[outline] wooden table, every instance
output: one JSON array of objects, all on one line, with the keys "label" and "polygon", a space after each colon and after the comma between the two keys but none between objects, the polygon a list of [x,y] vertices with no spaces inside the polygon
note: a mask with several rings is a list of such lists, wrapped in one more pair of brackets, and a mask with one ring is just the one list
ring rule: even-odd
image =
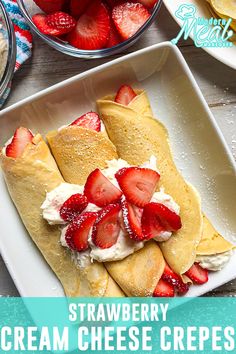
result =
[{"label": "wooden table", "polygon": [[[202,91],[204,96],[218,123],[236,159],[236,72],[230,68],[217,61],[202,50],[195,47],[190,39],[189,41],[180,43],[180,48]],[[38,37],[34,37],[34,48],[32,57],[14,77],[11,95],[6,105],[8,106],[39,91],[70,77],[101,64],[116,57],[106,59],[92,60],[83,60],[66,56],[54,50],[41,41]],[[144,47],[174,38],[180,29],[163,6],[157,20],[149,29],[138,43],[126,51],[126,53],[132,52]],[[0,294],[3,296],[17,296],[18,293],[2,259],[0,257]],[[210,294],[220,296],[234,296],[236,293],[236,280],[219,288]]]}]

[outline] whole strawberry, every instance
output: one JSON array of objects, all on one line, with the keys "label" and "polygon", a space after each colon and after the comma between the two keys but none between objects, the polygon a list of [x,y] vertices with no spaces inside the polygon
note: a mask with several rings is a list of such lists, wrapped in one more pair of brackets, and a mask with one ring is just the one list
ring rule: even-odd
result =
[{"label": "whole strawberry", "polygon": [[64,34],[68,33],[74,28],[76,24],[76,20],[70,15],[64,12],[60,11],[56,12],[47,16],[47,22],[48,26],[49,26],[60,31],[60,34]]}]

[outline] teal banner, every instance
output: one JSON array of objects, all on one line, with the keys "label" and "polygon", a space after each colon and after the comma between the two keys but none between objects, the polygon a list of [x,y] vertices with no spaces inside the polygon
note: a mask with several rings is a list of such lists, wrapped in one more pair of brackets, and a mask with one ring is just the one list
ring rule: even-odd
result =
[{"label": "teal banner", "polygon": [[0,298],[0,353],[139,353],[202,353],[206,354],[217,353],[236,353],[236,299],[231,297],[217,298],[209,297],[207,298],[176,298],[172,299],[162,298],[126,298],[122,299],[76,298],[71,299],[63,298]]}]

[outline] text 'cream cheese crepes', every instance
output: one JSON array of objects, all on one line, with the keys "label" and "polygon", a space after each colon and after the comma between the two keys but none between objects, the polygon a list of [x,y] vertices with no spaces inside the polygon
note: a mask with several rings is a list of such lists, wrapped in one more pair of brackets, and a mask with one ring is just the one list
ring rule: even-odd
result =
[{"label": "text 'cream cheese crepes'", "polygon": [[71,297],[90,296],[122,296],[122,293],[116,284],[112,279],[102,264],[95,263],[81,271],[77,268],[72,260],[71,255],[60,243],[60,231],[57,227],[48,225],[42,216],[42,212],[40,208],[45,198],[47,193],[59,186],[64,181],[53,158],[47,145],[39,134],[35,136],[27,129],[22,127],[17,129],[13,137],[2,150],[1,156],[1,165],[7,186],[12,199],[20,215],[22,220],[32,239],[38,247],[44,257],[62,284],[66,295]]},{"label": "text 'cream cheese crepes'", "polygon": [[[61,128],[58,131],[50,132],[47,136],[49,144],[55,159],[67,183],[85,184],[87,178],[92,171],[98,169],[103,169],[107,167],[107,161],[116,160],[118,157],[114,146],[107,136],[105,132],[100,131],[100,128],[96,129],[88,127],[80,126],[76,124]],[[113,262],[106,262],[104,264],[111,276],[128,296],[152,296],[155,288],[163,272],[165,264],[164,259],[159,247],[155,242],[151,241],[146,244],[143,248],[135,253],[128,256],[125,259]]]}]

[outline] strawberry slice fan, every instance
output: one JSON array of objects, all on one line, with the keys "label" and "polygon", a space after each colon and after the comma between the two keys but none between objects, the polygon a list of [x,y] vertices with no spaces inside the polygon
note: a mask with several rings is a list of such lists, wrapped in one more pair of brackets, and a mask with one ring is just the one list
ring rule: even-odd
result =
[{"label": "strawberry slice fan", "polygon": [[[16,0],[2,0],[3,3],[13,23],[16,39],[17,51],[15,69],[15,73],[19,69],[24,62],[31,56],[32,46],[32,36],[29,27],[24,19],[16,2]],[[11,83],[0,99],[0,108],[2,107],[6,100],[10,92]]]}]

